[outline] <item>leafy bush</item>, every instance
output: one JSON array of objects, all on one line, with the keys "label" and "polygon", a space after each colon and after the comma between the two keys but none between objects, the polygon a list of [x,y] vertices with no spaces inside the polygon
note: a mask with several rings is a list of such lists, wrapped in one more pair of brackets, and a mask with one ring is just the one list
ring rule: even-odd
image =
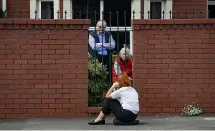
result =
[{"label": "leafy bush", "polygon": [[188,116],[195,116],[199,115],[203,113],[203,109],[199,106],[199,103],[198,105],[195,101],[195,103],[189,105],[185,105],[185,106],[182,110],[182,114]]},{"label": "leafy bush", "polygon": [[88,88],[89,100],[89,104],[88,102],[89,107],[96,107],[101,106],[101,103],[103,98],[105,94],[108,90],[109,89],[107,75],[108,77],[107,67],[103,65],[98,60],[94,58],[89,54],[88,57],[88,77],[89,81]]}]

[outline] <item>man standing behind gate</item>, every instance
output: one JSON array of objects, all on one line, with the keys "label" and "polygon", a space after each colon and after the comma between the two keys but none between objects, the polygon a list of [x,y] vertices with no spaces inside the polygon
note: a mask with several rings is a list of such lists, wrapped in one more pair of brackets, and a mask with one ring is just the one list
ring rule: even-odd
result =
[{"label": "man standing behind gate", "polygon": [[107,66],[107,70],[108,70],[110,74],[110,68],[112,64],[113,63],[109,63],[110,57],[112,57],[111,52],[111,50],[114,50],[116,45],[110,32],[106,31],[105,30],[105,29],[107,25],[106,21],[102,20],[97,21],[96,30],[89,33],[89,42],[88,51],[92,57],[98,59],[102,64]]}]

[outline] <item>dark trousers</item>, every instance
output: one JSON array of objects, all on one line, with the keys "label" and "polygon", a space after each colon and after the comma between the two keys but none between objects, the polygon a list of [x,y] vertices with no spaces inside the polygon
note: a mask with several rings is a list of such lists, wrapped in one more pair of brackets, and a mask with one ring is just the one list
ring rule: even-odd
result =
[{"label": "dark trousers", "polygon": [[114,99],[105,98],[103,102],[101,111],[106,115],[110,114],[111,112],[112,111],[115,116],[119,121],[124,122],[129,122],[133,121],[137,118],[137,114],[135,114],[132,112],[128,110],[123,109],[121,106],[121,105],[118,100]]}]

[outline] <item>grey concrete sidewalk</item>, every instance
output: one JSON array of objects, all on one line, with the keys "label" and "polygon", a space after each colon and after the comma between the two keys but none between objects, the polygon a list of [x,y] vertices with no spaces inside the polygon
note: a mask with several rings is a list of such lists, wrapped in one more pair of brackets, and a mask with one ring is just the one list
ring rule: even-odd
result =
[{"label": "grey concrete sidewalk", "polygon": [[92,118],[74,119],[27,119],[5,120],[1,120],[0,123],[0,130],[215,130],[215,117],[197,116],[199,117],[140,117],[139,119],[141,123],[140,125],[128,126],[114,126],[112,123],[113,118],[109,117],[106,122],[108,124],[104,125],[95,125],[94,126],[86,124],[93,119]]}]

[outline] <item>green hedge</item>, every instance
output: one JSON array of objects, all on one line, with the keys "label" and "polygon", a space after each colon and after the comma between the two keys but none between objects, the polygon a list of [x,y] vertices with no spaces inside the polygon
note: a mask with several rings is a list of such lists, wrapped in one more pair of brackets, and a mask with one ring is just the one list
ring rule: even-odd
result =
[{"label": "green hedge", "polygon": [[[88,103],[89,107],[97,107],[101,106],[102,99],[104,98],[105,94],[109,88],[108,84],[108,80],[107,77],[108,73],[106,67],[102,65],[98,60],[93,58],[89,55],[88,58],[88,77],[89,81],[88,88],[88,93],[89,99],[88,97],[89,102]],[[101,67],[103,66],[103,68]]]}]

